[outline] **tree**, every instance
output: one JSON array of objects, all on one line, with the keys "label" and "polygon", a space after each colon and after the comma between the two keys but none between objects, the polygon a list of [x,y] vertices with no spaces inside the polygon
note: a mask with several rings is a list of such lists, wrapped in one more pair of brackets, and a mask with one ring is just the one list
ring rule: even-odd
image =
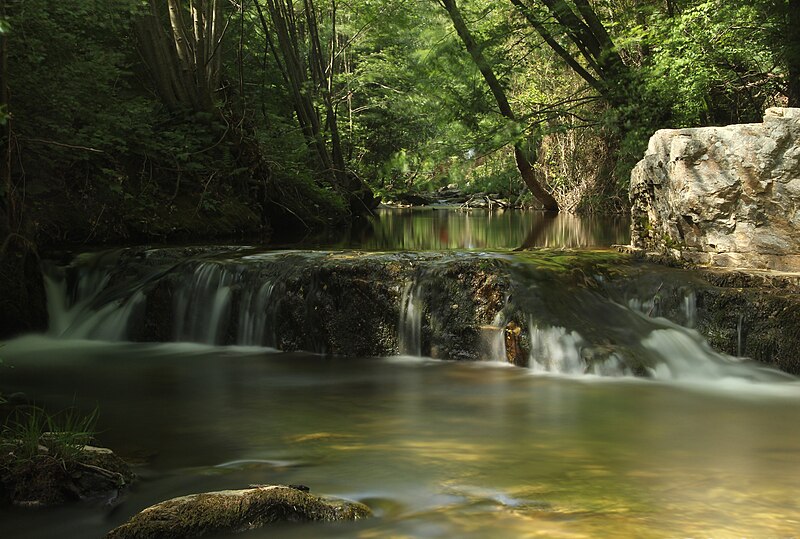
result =
[{"label": "tree", "polygon": [[[329,16],[330,28],[330,39],[324,40],[321,36],[320,15],[313,0],[303,0],[301,7],[296,11],[293,0],[265,0],[269,21],[259,3],[255,4],[267,44],[281,73],[293,104],[297,121],[316,159],[319,172],[338,189],[349,202],[351,211],[357,214],[369,212],[377,202],[368,186],[346,166],[339,129],[337,110],[333,95],[335,84],[338,51],[335,46],[338,42],[336,2],[331,0]],[[324,112],[324,121],[318,109],[319,101]],[[271,38],[273,34],[277,37],[277,42]]]},{"label": "tree", "polygon": [[149,13],[138,20],[139,47],[154,80],[160,97],[168,107],[174,110],[186,109],[209,112],[215,110],[214,97],[220,86],[222,56],[221,45],[230,20],[223,8],[223,2],[216,0],[167,0],[167,14],[163,13],[161,2],[157,0],[149,0]]},{"label": "tree", "polygon": [[13,229],[16,221],[11,167],[12,153],[11,130],[9,112],[8,63],[8,45],[6,11],[6,5],[4,1],[0,6],[0,145],[2,149],[0,157],[0,232],[4,234]]},{"label": "tree", "polygon": [[[490,89],[496,101],[501,114],[511,122],[515,122],[516,118],[509,104],[505,90],[497,78],[489,63],[484,56],[480,45],[475,41],[454,0],[439,0],[440,4],[447,12],[456,31]],[[536,199],[549,211],[558,211],[558,204],[551,194],[542,188],[535,176],[533,168],[521,141],[517,140],[514,144],[515,160],[521,176]]]},{"label": "tree", "polygon": [[788,23],[786,29],[788,77],[788,90],[789,106],[794,107],[800,107],[800,0],[788,0]]}]

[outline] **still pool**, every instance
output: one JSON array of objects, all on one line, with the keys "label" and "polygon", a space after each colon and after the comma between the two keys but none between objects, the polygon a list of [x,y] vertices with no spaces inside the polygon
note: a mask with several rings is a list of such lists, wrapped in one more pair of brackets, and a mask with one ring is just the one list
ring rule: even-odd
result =
[{"label": "still pool", "polygon": [[140,480],[121,503],[111,508],[99,504],[33,512],[5,509],[0,514],[0,538],[98,538],[146,506],[173,496],[266,483],[309,485],[312,492],[358,500],[373,508],[375,519],[336,525],[288,524],[250,533],[245,537],[359,537],[363,538],[470,537],[791,537],[800,534],[800,390],[799,382],[766,383],[726,380],[684,384],[613,378],[546,376],[496,363],[454,363],[406,357],[345,359],[253,348],[216,347],[190,344],[138,344],[59,340],[31,336],[4,343],[0,371],[0,390],[21,390],[52,410],[72,406],[100,409],[99,442],[135,459]]}]

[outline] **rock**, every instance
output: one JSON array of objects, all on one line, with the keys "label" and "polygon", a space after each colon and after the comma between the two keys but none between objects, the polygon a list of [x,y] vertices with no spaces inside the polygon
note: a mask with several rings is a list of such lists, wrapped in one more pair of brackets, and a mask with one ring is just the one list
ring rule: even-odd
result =
[{"label": "rock", "polygon": [[431,200],[427,197],[421,194],[413,193],[397,193],[392,197],[395,202],[401,205],[420,206],[424,206],[430,204]]},{"label": "rock", "polygon": [[504,340],[506,356],[507,361],[511,364],[522,367],[528,367],[528,357],[529,351],[524,348],[522,344],[522,328],[515,321],[510,321],[504,329]]},{"label": "rock", "polygon": [[499,198],[498,194],[491,194],[487,195],[474,195],[465,202],[464,202],[463,207],[467,209],[487,209],[492,210],[509,208],[513,206],[508,200]]},{"label": "rock", "polygon": [[773,269],[788,271],[800,271],[800,175],[800,109],[773,108],[766,111],[763,123],[689,129],[659,130],[650,140],[647,153],[632,171],[630,193],[632,204],[632,246],[690,262],[716,266]]},{"label": "rock", "polygon": [[74,455],[67,456],[51,454],[46,441],[40,446],[38,455],[30,458],[21,458],[15,455],[17,445],[13,441],[7,443],[0,458],[0,501],[4,501],[20,507],[41,507],[58,505],[73,501],[92,499],[112,501],[131,483],[135,476],[125,462],[109,449],[90,446],[85,446]]},{"label": "rock", "polygon": [[175,539],[201,537],[208,534],[235,533],[259,528],[270,523],[318,521],[330,522],[359,520],[371,516],[371,510],[363,504],[339,500],[330,500],[286,486],[260,486],[255,488],[195,494],[165,501],[149,507],[133,517],[126,523],[106,534],[106,539]]}]

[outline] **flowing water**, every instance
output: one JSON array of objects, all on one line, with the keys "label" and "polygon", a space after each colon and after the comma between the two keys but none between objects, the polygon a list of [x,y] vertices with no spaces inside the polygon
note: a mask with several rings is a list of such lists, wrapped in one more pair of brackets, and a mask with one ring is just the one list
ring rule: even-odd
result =
[{"label": "flowing water", "polygon": [[[3,344],[0,391],[23,391],[50,409],[100,407],[100,442],[135,460],[141,479],[118,506],[95,504],[33,512],[14,509],[0,510],[0,538],[97,538],[149,504],[184,494],[267,483],[310,485],[312,492],[360,500],[376,511],[373,520],[335,525],[284,525],[249,533],[248,537],[792,537],[800,533],[800,384],[793,378],[714,352],[694,330],[652,316],[648,298],[628,298],[627,305],[587,292],[550,290],[523,266],[518,272],[531,296],[517,299],[529,311],[530,369],[503,364],[503,343],[494,342],[484,362],[436,361],[419,356],[420,319],[426,280],[411,281],[400,291],[402,308],[397,321],[402,356],[383,358],[342,358],[275,351],[271,305],[285,291],[281,270],[256,280],[249,264],[270,264],[289,272],[290,260],[314,263],[326,254],[228,250],[213,261],[151,268],[134,276],[107,272],[116,254],[93,255],[73,276],[70,289],[57,271],[49,281],[51,334],[26,336]],[[175,343],[126,343],[129,322],[141,314],[149,291],[169,272],[180,272],[182,285],[172,300],[172,326],[163,330]],[[591,235],[592,226],[582,224],[571,232],[587,245],[603,245],[608,226]],[[633,356],[644,359],[651,379],[634,378],[625,363]],[[689,290],[684,301],[683,325],[693,326],[695,299]],[[612,335],[620,348],[603,352],[602,334]],[[472,253],[464,256],[499,257],[516,266],[513,255]],[[216,346],[223,334],[234,335],[235,346]],[[603,357],[587,370],[586,353]],[[506,251],[518,245],[489,245]]]}]

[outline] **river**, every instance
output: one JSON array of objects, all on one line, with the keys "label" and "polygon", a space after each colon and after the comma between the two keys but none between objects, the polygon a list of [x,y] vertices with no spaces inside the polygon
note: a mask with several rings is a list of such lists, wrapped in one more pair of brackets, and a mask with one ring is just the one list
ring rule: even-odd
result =
[{"label": "river", "polygon": [[[245,537],[442,537],[792,537],[800,530],[800,385],[796,380],[741,374],[744,366],[713,376],[649,379],[548,372],[512,367],[500,361],[454,362],[412,356],[345,358],[251,346],[215,346],[190,342],[138,343],[31,334],[3,344],[0,390],[22,391],[53,410],[69,406],[100,410],[99,441],[136,461],[140,480],[119,505],[90,504],[34,512],[15,509],[0,510],[0,537],[82,539],[100,536],[150,504],[184,494],[267,483],[308,485],[312,492],[363,501],[376,512],[375,519],[337,525],[287,524],[249,533]],[[367,233],[344,239],[307,238],[303,248],[416,249],[490,249],[504,253],[526,242],[548,246],[597,247],[626,242],[624,223],[563,219],[534,231],[539,219],[521,214],[498,215],[388,211]],[[699,347],[673,347],[671,341],[652,345],[686,365],[707,360]]]}]

